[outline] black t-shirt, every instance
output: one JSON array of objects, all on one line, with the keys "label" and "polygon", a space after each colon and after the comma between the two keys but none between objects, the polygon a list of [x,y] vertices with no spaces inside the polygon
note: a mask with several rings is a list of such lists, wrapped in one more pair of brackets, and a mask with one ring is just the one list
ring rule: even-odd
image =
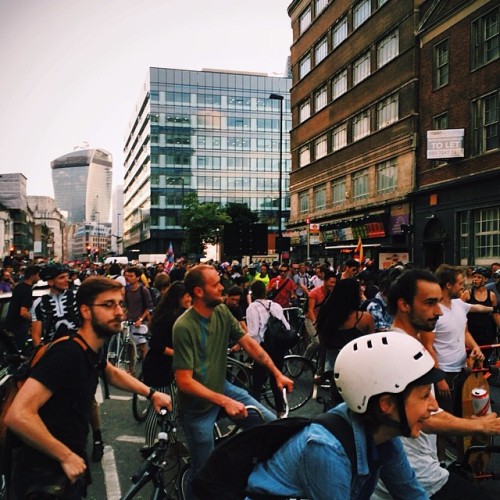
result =
[{"label": "black t-shirt", "polygon": [[29,310],[31,307],[33,302],[32,293],[32,287],[24,282],[20,282],[13,290],[6,319],[6,328],[12,331],[15,331],[28,323],[29,325],[29,321],[21,317],[20,314],[21,307],[25,307]]}]

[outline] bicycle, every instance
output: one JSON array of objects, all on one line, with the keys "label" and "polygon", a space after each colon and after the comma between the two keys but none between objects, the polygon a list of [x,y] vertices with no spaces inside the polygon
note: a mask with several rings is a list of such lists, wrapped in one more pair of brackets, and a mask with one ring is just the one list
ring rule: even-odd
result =
[{"label": "bicycle", "polygon": [[137,348],[135,343],[131,336],[132,321],[122,321],[122,330],[116,334],[112,336],[109,342],[107,352],[107,361],[121,369],[122,369],[134,375],[135,369],[136,361],[138,358]]},{"label": "bicycle", "polygon": [[[132,409],[133,415],[136,421],[141,422],[145,422],[152,408],[151,402],[144,396],[134,393],[132,400]],[[170,384],[169,387],[168,393],[171,397],[172,403],[172,408],[171,417],[174,421],[177,417],[177,387],[174,379]],[[139,380],[143,381],[143,377],[142,372],[139,377]]]},{"label": "bicycle", "polygon": [[[282,372],[294,381],[294,390],[288,396],[289,407],[290,411],[294,411],[304,406],[312,398],[314,387],[314,365],[309,359],[298,355],[285,355]],[[241,361],[232,357],[229,355],[227,359],[227,367],[226,376],[227,380],[237,386],[245,389],[249,391],[252,385],[252,375],[253,363],[249,361]],[[273,393],[268,381],[263,388],[262,394],[268,406],[274,410],[276,410]]]}]

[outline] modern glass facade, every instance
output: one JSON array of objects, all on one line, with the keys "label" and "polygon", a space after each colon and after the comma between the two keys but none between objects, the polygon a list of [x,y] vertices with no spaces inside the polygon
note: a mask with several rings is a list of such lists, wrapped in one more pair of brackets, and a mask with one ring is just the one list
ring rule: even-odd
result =
[{"label": "modern glass facade", "polygon": [[125,146],[124,217],[124,242],[127,249],[135,249],[145,253],[164,253],[172,240],[175,252],[179,253],[182,234],[179,217],[187,192],[196,192],[200,202],[231,203],[244,203],[259,214],[260,222],[268,223],[270,230],[277,230],[278,199],[279,195],[280,101],[269,99],[271,93],[283,95],[283,159],[282,212],[285,220],[289,209],[289,182],[290,160],[289,131],[291,127],[290,102],[289,90],[292,80],[281,77],[271,77],[263,74],[223,72],[215,70],[194,71],[162,68],[150,68],[148,77],[132,118]]},{"label": "modern glass facade", "polygon": [[72,223],[96,221],[97,222],[109,222],[112,179],[112,155],[101,149],[85,149],[71,152],[58,158],[51,162],[52,175],[56,205],[60,209],[68,212],[68,221]]}]

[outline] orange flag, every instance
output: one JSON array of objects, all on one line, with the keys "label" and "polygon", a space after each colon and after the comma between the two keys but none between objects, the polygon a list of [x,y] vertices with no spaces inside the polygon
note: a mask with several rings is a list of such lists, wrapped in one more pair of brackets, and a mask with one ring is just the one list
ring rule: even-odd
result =
[{"label": "orange flag", "polygon": [[357,245],[354,252],[354,259],[358,260],[361,264],[363,261],[364,256],[363,254],[363,250],[362,241],[361,237],[359,237]]}]

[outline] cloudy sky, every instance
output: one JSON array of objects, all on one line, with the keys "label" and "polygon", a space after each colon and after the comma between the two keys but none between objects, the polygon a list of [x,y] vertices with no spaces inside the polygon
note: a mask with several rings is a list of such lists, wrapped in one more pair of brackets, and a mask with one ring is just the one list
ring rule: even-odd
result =
[{"label": "cloudy sky", "polygon": [[0,0],[0,88],[1,110],[0,114],[1,150],[0,173],[22,172],[28,179],[28,195],[53,195],[50,162],[85,142],[110,151],[114,161],[114,184],[120,184],[123,176],[123,147],[125,130],[149,67],[154,66],[198,70],[209,68],[283,74],[292,39],[287,8],[292,0]]}]

